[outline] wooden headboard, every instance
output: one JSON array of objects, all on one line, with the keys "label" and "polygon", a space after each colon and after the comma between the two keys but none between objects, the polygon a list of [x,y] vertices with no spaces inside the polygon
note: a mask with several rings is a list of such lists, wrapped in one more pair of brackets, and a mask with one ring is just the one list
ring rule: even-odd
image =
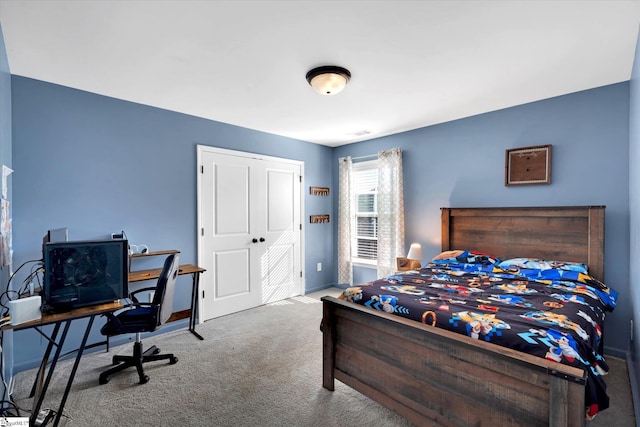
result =
[{"label": "wooden headboard", "polygon": [[477,250],[491,254],[504,260],[509,258],[524,257],[580,262],[588,265],[590,275],[604,282],[604,242],[605,206],[584,206],[582,207],[520,207],[498,208],[442,208],[442,250]]}]

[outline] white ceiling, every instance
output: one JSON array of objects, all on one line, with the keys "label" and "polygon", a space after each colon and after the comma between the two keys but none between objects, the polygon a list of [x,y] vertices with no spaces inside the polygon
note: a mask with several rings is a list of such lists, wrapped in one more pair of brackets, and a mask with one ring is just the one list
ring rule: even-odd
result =
[{"label": "white ceiling", "polygon": [[[0,16],[11,73],[148,105],[329,146],[365,140],[630,79],[640,19],[640,1],[544,1],[426,1],[299,1],[45,0],[0,0]],[[349,69],[353,76],[345,91],[331,97],[316,94],[305,80],[306,71],[320,65],[338,65]]]}]

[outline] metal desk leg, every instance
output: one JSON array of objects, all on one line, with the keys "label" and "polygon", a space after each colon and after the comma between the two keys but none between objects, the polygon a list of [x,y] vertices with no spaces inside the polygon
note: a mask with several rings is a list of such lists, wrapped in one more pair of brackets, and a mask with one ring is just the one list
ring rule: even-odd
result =
[{"label": "metal desk leg", "polygon": [[[59,359],[60,354],[70,326],[71,320],[66,320],[64,329],[60,338],[57,344],[57,348],[54,356],[52,360],[42,389],[37,397],[37,402],[34,408],[30,418],[30,425],[35,425],[35,420],[39,413],[57,362]],[[59,327],[60,322],[56,322],[56,327]],[[46,367],[46,360],[43,359],[43,363]]]},{"label": "metal desk leg", "polygon": [[193,278],[192,287],[192,292],[190,312],[189,331],[194,335],[201,340],[205,340],[200,334],[195,331],[195,326],[197,314],[197,298],[199,290],[199,281],[200,273],[198,272],[192,274]]},{"label": "metal desk leg", "polygon": [[60,323],[55,323],[54,329],[50,337],[48,337],[36,327],[36,331],[43,335],[48,340],[48,344],[44,354],[38,371],[31,390],[29,396],[31,398],[35,396],[35,393],[38,382],[43,376],[46,368],[51,351],[56,342],[57,335],[60,327]]},{"label": "metal desk leg", "polygon": [[92,315],[89,319],[81,344],[77,352],[76,358],[71,372],[61,401],[59,405],[59,408],[54,421],[54,427],[57,426],[63,413],[64,407],[70,391],[79,363],[86,345],[87,340],[94,320],[96,315]]}]

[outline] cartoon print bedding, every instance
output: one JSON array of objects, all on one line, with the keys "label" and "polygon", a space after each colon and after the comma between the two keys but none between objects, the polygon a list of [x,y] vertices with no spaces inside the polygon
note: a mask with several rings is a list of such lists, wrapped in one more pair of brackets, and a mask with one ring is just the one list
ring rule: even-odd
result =
[{"label": "cartoon print bedding", "polygon": [[498,258],[472,251],[449,251],[441,254],[421,270],[405,272],[344,290],[339,298],[387,312],[530,354],[586,370],[588,374],[585,399],[587,419],[610,406],[603,377],[609,369],[602,355],[602,334],[606,313],[615,309],[617,293],[589,275],[586,266],[581,264],[520,258],[501,262]]}]

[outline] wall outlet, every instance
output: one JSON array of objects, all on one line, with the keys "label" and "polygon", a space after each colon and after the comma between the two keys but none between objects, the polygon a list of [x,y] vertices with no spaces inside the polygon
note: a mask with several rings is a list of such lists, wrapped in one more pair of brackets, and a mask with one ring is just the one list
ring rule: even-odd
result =
[{"label": "wall outlet", "polygon": [[322,271],[322,264],[323,263],[319,262],[317,264],[317,270],[318,272]]}]

